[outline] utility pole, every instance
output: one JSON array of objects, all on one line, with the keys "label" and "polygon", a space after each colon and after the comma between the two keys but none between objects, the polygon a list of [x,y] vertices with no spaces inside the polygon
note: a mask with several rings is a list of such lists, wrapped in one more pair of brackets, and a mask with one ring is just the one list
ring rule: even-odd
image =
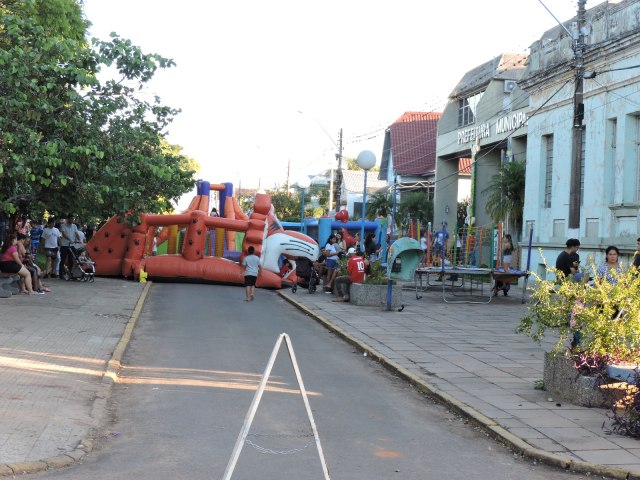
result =
[{"label": "utility pole", "polygon": [[286,192],[286,193],[289,197],[291,195],[289,191],[290,183],[290,176],[291,164],[291,160],[289,159],[287,163],[286,186],[285,184]]},{"label": "utility pole", "polygon": [[584,67],[584,30],[586,15],[586,0],[578,0],[577,30],[574,34],[573,47],[575,55],[574,59],[575,81],[573,126],[572,131],[572,148],[571,171],[568,228],[573,229],[580,228],[580,215],[582,199],[581,190],[581,182],[584,174],[582,166],[582,150],[584,131],[584,114],[583,91]]},{"label": "utility pole", "polygon": [[338,151],[336,158],[338,162],[338,165],[335,182],[335,196],[336,212],[340,210],[340,197],[342,181],[342,172],[341,172],[343,153],[343,129],[341,128],[339,132]]}]

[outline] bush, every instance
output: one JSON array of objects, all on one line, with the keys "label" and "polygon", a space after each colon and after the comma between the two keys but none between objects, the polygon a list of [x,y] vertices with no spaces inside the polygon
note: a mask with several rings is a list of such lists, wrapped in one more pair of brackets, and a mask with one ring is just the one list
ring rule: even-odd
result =
[{"label": "bush", "polygon": [[640,282],[640,274],[633,268],[618,275],[612,274],[613,284],[605,279],[596,278],[592,284],[562,280],[553,282],[537,278],[528,313],[521,321],[517,331],[526,334],[538,342],[550,331],[558,336],[558,341],[553,349],[556,353],[567,348],[567,341],[579,331],[579,341],[568,348],[568,354],[574,361],[576,370],[581,374],[597,376],[600,385],[612,384],[612,388],[604,389],[608,393],[611,407],[608,416],[611,422],[608,432],[640,438],[640,374],[637,367],[628,386],[617,387],[607,375],[606,366],[613,363],[631,362],[636,365],[640,360]]},{"label": "bush", "polygon": [[[598,363],[604,358],[608,364],[612,361],[637,363],[640,359],[640,275],[633,269],[614,276],[617,282],[613,284],[604,279],[597,278],[589,284],[567,280],[554,281],[542,280],[537,277],[530,303],[528,314],[524,317],[516,331],[527,335],[539,344],[549,331],[558,336],[558,340],[552,351],[556,353],[568,347],[567,342],[579,331],[580,341],[569,350],[574,357],[589,358]],[[546,271],[555,272],[548,266]]]},{"label": "bush", "polygon": [[386,285],[388,282],[387,269],[382,266],[380,261],[370,262],[370,269],[366,276],[364,284],[382,285]]}]

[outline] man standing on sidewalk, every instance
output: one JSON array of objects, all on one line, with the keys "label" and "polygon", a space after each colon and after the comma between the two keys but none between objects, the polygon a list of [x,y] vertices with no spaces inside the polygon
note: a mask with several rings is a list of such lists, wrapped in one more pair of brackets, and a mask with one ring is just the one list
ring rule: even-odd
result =
[{"label": "man standing on sidewalk", "polygon": [[369,263],[358,250],[357,254],[355,248],[351,247],[347,253],[349,257],[347,265],[347,271],[348,275],[341,276],[336,278],[335,283],[338,296],[333,302],[350,302],[350,287],[352,283],[362,283],[365,278],[365,271],[366,267]]},{"label": "man standing on sidewalk", "polygon": [[75,218],[73,214],[68,215],[66,221],[61,226],[60,231],[62,235],[60,238],[60,262],[58,275],[62,278],[70,256],[70,252],[69,251],[72,244],[78,242],[79,240],[77,227],[74,222]]}]

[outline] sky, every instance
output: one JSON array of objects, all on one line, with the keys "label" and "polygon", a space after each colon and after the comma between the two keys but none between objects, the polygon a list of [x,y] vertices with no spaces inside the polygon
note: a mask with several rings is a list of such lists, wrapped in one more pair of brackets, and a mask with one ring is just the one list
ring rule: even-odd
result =
[{"label": "sky", "polygon": [[[344,156],[356,157],[361,150],[372,150],[380,162],[384,130],[407,111],[442,111],[449,95],[466,72],[502,53],[522,53],[548,29],[558,24],[539,0],[392,0],[325,0],[321,3],[301,0],[246,0],[242,1],[174,0],[84,0],[85,15],[92,24],[89,35],[105,39],[114,31],[147,51],[174,59],[176,66],[159,72],[141,95],[159,95],[165,104],[182,110],[169,128],[168,140],[183,147],[183,153],[197,160],[202,167],[197,176],[213,183],[231,182],[238,188],[268,188],[286,183],[287,171],[291,184],[303,176],[315,174],[335,166],[339,129],[343,129]],[[577,0],[543,0],[544,5],[562,22],[574,17],[577,9]],[[589,0],[586,8],[592,8],[602,0]]]}]

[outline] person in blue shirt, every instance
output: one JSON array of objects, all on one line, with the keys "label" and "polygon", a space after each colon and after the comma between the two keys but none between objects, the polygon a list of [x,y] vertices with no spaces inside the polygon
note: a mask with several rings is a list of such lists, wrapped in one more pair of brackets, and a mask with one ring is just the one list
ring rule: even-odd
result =
[{"label": "person in blue shirt", "polygon": [[442,229],[435,232],[434,235],[434,243],[433,247],[434,251],[434,255],[442,255],[443,251],[443,248],[446,249],[446,243],[449,238],[449,234],[446,230],[447,222],[443,222]]},{"label": "person in blue shirt", "polygon": [[41,221],[37,221],[30,231],[31,245],[31,252],[35,261],[39,247],[40,240],[44,229]]}]

